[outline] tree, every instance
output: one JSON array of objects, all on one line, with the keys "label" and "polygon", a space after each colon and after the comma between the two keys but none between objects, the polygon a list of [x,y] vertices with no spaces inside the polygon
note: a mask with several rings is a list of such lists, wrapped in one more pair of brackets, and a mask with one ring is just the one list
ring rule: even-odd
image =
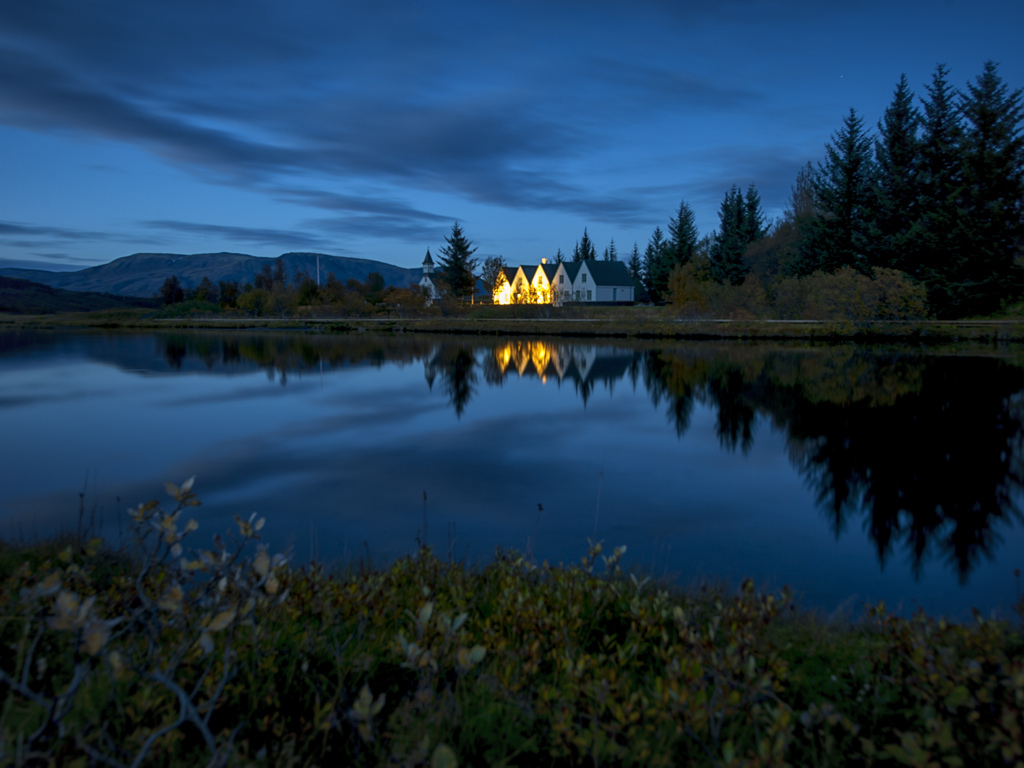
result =
[{"label": "tree", "polygon": [[669,271],[664,268],[664,257],[666,246],[663,233],[657,225],[645,250],[643,265],[643,278],[644,286],[650,295],[653,301],[663,301],[667,296]]},{"label": "tree", "polygon": [[918,226],[920,189],[920,141],[918,137],[921,115],[913,104],[913,95],[903,74],[878,127],[879,133],[875,143],[875,165],[871,219],[871,238],[874,244],[870,260],[873,266],[890,268],[912,273],[917,272],[921,257],[920,230]]},{"label": "tree", "polygon": [[560,248],[558,248],[555,257],[555,263],[558,264],[565,262],[565,257]]},{"label": "tree", "polygon": [[680,204],[677,214],[670,222],[668,226],[668,239],[666,250],[669,263],[669,271],[678,266],[680,267],[690,262],[696,251],[699,238],[699,232],[696,225],[696,216],[691,207],[683,200]]},{"label": "tree", "polygon": [[596,250],[591,240],[585,227],[583,236],[574,249],[573,257],[573,261],[596,260],[597,258]]},{"label": "tree", "polygon": [[749,243],[748,236],[752,230],[746,223],[747,204],[737,185],[734,184],[725,194],[719,212],[720,226],[712,247],[712,256],[711,271],[713,279],[720,284],[741,285],[749,268],[743,263],[742,257]]},{"label": "tree", "polygon": [[184,291],[176,274],[166,278],[160,290],[160,294],[162,301],[166,305],[184,302]]},{"label": "tree", "polygon": [[618,256],[617,249],[615,245],[614,238],[612,238],[608,247],[605,248],[603,258],[606,261],[618,261]]},{"label": "tree", "polygon": [[497,255],[499,256],[486,258],[482,268],[481,279],[488,294],[493,296],[495,290],[499,285],[500,281],[504,280],[504,273],[505,263],[502,255]]},{"label": "tree", "polygon": [[929,303],[941,318],[956,314],[956,300],[951,296],[952,282],[964,259],[962,251],[964,244],[960,239],[960,207],[964,193],[963,167],[961,152],[963,133],[955,90],[947,82],[948,69],[940,64],[936,68],[931,85],[927,87],[928,99],[924,100],[920,150],[920,181],[919,218],[921,258],[917,264],[911,266],[911,274],[923,281],[928,289]]},{"label": "tree", "polygon": [[634,244],[630,257],[627,263],[627,267],[633,280],[638,283],[642,283],[642,273],[643,269],[640,255],[637,243]]},{"label": "tree", "polygon": [[815,207],[820,211],[812,229],[807,260],[812,271],[832,272],[842,266],[850,266],[863,273],[870,271],[868,257],[871,247],[871,216],[873,197],[872,183],[873,179],[872,140],[865,132],[863,122],[852,107],[840,129],[826,146],[826,159],[819,166],[813,182]]},{"label": "tree", "polygon": [[998,309],[1001,301],[1020,290],[1020,281],[1014,261],[1024,245],[1024,138],[1021,134],[1023,118],[1020,90],[1010,92],[998,74],[996,64],[988,60],[982,73],[961,98],[960,108],[964,119],[962,166],[964,189],[960,240],[964,245],[960,267],[951,277],[950,298],[961,314],[990,313]]},{"label": "tree", "polygon": [[471,247],[471,242],[466,239],[459,224],[455,222],[452,227],[451,235],[445,238],[446,245],[440,249],[439,268],[442,277],[455,297],[463,300],[468,296],[472,296],[476,282],[474,271],[477,265],[477,260],[470,257],[477,249]]}]

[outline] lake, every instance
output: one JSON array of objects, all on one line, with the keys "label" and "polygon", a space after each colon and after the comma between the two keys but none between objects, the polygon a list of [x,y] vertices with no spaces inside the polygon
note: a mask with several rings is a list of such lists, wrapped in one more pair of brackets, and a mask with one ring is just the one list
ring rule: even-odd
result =
[{"label": "lake", "polygon": [[747,575],[766,588],[792,587],[805,607],[857,615],[867,601],[907,614],[917,608],[962,619],[976,609],[1006,615],[1020,595],[1024,548],[1021,502],[1024,477],[1024,358],[1016,348],[980,347],[941,351],[917,347],[718,342],[616,342],[591,340],[299,334],[258,332],[129,334],[0,332],[0,536],[26,539],[87,525],[113,541],[126,534],[126,507],[163,495],[164,482],[196,476],[201,528],[190,541],[198,545],[233,528],[233,514],[266,516],[265,538],[275,551],[289,549],[295,563],[372,558],[378,564],[414,551],[421,540],[446,557],[485,562],[498,547],[516,549],[538,560],[577,562],[587,551],[587,538],[629,547],[623,565],[686,585],[710,579],[734,584]]}]

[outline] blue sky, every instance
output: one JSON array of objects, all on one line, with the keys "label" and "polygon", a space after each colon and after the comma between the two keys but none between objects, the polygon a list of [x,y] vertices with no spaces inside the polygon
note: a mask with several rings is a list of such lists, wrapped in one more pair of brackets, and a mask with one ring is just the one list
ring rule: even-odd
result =
[{"label": "blue sky", "polygon": [[974,79],[991,58],[1010,87],[1024,87],[1024,0],[896,0],[757,2],[753,0],[429,2],[134,0],[0,0],[0,265],[76,270],[140,251],[186,253],[233,251],[268,257],[300,249],[417,267],[428,247],[435,254],[457,219],[482,257],[501,254],[512,265],[571,250],[586,226],[600,253],[613,237],[621,258],[666,224],[684,199],[694,208],[702,235],[716,227],[719,202],[731,184],[757,184],[769,216],[780,216],[799,167],[822,158],[824,146],[852,106],[874,127],[904,72],[919,97],[938,63],[946,63],[957,88]]}]

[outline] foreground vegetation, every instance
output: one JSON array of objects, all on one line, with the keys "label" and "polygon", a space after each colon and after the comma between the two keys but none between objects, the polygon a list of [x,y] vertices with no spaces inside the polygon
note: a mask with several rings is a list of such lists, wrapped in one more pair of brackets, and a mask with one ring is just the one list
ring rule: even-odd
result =
[{"label": "foreground vegetation", "polygon": [[257,543],[263,520],[239,520],[232,546],[215,536],[210,550],[191,549],[198,523],[184,518],[197,503],[190,481],[167,489],[175,503],[167,511],[154,501],[132,510],[137,542],[132,558],[103,555],[97,542],[4,553],[0,666],[0,763],[20,765],[717,765],[1024,765],[1024,642],[1020,627],[978,616],[965,626],[917,615],[910,619],[888,616],[880,605],[855,625],[827,624],[796,610],[787,594],[762,593],[747,581],[734,592],[710,588],[683,594],[621,572],[622,548],[606,556],[596,543],[578,565],[551,567],[511,552],[499,552],[490,566],[475,568],[437,558],[428,548],[386,567],[360,567],[334,576],[317,565],[295,569]]}]

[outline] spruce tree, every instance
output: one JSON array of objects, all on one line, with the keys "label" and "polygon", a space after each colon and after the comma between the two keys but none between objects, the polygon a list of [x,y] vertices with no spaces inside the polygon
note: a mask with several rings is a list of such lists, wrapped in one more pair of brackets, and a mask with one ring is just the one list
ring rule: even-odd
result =
[{"label": "spruce tree", "polygon": [[744,239],[748,245],[767,236],[767,230],[765,224],[766,220],[762,210],[760,196],[755,185],[751,184],[748,188],[744,200],[743,225]]},{"label": "spruce tree", "polygon": [[962,261],[949,286],[949,298],[959,314],[990,313],[998,309],[1001,301],[1020,289],[1014,259],[1024,245],[1024,138],[1021,134],[1023,118],[1020,90],[1010,92],[998,74],[996,64],[990,61],[985,64],[983,72],[961,97],[960,109],[964,119],[964,131],[961,155],[964,193],[961,208],[965,215],[961,217]]},{"label": "spruce tree", "polygon": [[452,227],[451,235],[445,238],[446,245],[440,249],[439,264],[439,272],[454,296],[462,299],[473,294],[476,283],[474,272],[477,265],[477,260],[470,257],[477,249],[471,247],[471,242],[466,239],[459,224],[455,222]]},{"label": "spruce tree", "polygon": [[921,115],[913,105],[914,98],[905,75],[902,75],[878,128],[879,133],[875,143],[875,168],[870,222],[873,245],[869,260],[873,266],[895,269],[919,276],[922,253],[920,242],[919,212],[920,184],[920,141],[918,137]]},{"label": "spruce tree", "polygon": [[618,257],[617,248],[616,249],[614,238],[610,240],[609,246],[605,249],[604,256],[604,260],[609,261],[618,261]]},{"label": "spruce tree", "polygon": [[962,272],[965,255],[960,229],[961,206],[964,194],[962,153],[963,133],[956,92],[947,82],[948,69],[940,64],[936,68],[931,85],[927,87],[928,99],[923,101],[923,113],[920,153],[919,239],[921,258],[911,273],[923,281],[928,290],[929,305],[941,318],[956,314],[957,299],[953,296],[958,273]]},{"label": "spruce tree", "polygon": [[656,227],[646,248],[643,261],[643,280],[644,286],[654,301],[664,300],[666,295],[668,280],[668,271],[664,269],[666,242],[660,227]]},{"label": "spruce tree", "polygon": [[565,257],[559,247],[556,252],[555,259],[555,264],[559,264],[565,261]]},{"label": "spruce tree", "polygon": [[677,266],[682,266],[690,262],[696,251],[699,238],[695,214],[691,207],[683,199],[675,216],[668,225],[668,236],[667,251],[669,263],[669,272]]},{"label": "spruce tree", "polygon": [[633,280],[642,283],[642,276],[643,268],[637,243],[635,242],[629,259],[627,263],[627,267]]},{"label": "spruce tree", "polygon": [[871,214],[873,198],[872,138],[865,133],[863,122],[852,107],[840,129],[826,146],[826,159],[819,166],[813,182],[815,205],[819,212],[812,231],[810,246],[812,250],[808,261],[815,271],[833,272],[843,266],[850,266],[865,274],[871,269],[868,259],[871,243]]},{"label": "spruce tree", "polygon": [[596,260],[597,256],[596,249],[591,240],[585,226],[585,230],[576,250],[574,250],[574,261],[589,260]]},{"label": "spruce tree", "polygon": [[748,270],[741,260],[749,242],[747,238],[749,231],[746,221],[746,202],[738,187],[734,184],[726,193],[721,204],[719,213],[720,227],[713,242],[711,257],[711,273],[716,282],[723,284],[738,285],[742,283]]}]

